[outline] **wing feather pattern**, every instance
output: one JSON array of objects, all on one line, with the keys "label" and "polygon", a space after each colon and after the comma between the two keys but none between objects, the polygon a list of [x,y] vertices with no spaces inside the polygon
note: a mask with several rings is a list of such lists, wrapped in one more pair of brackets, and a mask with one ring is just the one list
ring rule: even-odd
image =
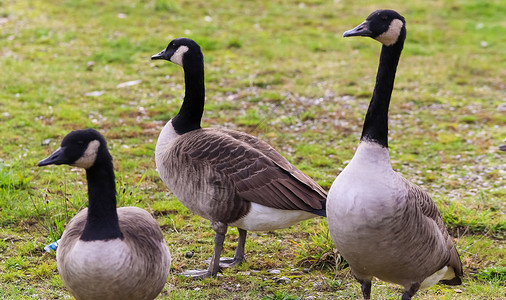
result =
[{"label": "wing feather pattern", "polygon": [[459,258],[459,254],[455,247],[451,237],[446,228],[436,205],[428,193],[423,190],[418,186],[403,178],[408,191],[408,199],[414,199],[424,215],[429,218],[435,221],[441,233],[446,240],[448,252],[448,260],[445,265],[453,267],[456,277],[453,279],[443,281],[447,284],[454,284],[456,285],[461,283],[461,278],[463,274],[462,264]]},{"label": "wing feather pattern", "polygon": [[236,195],[244,200],[275,208],[289,210],[303,210],[308,211],[325,209],[326,192],[312,179],[296,168],[268,144],[252,136],[236,131],[208,128],[187,133],[183,142],[176,145],[181,153],[187,153],[189,159],[193,160],[195,164],[206,164],[231,182],[236,190]]}]

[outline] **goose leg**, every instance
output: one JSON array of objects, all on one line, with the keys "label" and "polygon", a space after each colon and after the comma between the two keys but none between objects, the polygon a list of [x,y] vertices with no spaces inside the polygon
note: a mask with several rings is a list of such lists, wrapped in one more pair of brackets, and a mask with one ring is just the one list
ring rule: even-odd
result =
[{"label": "goose leg", "polygon": [[220,267],[224,268],[239,265],[245,261],[245,245],[247,233],[247,231],[242,229],[238,228],[239,233],[238,244],[233,258],[225,258],[225,257],[220,259]]},{"label": "goose leg", "polygon": [[246,261],[245,258],[245,244],[247,235],[247,231],[243,229],[238,228],[239,234],[238,243],[234,256],[234,265],[238,265]]},{"label": "goose leg", "polygon": [[[220,267],[222,268],[226,268],[236,266],[246,261],[245,258],[245,244],[247,235],[247,231],[242,229],[238,228],[239,233],[238,244],[233,258],[225,257],[221,257],[220,260]],[[212,258],[209,259],[205,261],[205,262],[209,264],[212,262]]]},{"label": "goose leg", "polygon": [[225,236],[225,234],[227,230],[227,226],[223,224],[225,229],[224,228],[224,232],[215,229],[216,233],[214,241],[214,248],[213,255],[211,261],[210,265],[209,263],[208,274],[211,276],[216,276],[217,274],[220,270],[220,258],[223,247]]},{"label": "goose leg", "polygon": [[223,245],[228,226],[226,224],[219,222],[213,222],[212,220],[211,225],[216,233],[214,240],[214,248],[213,255],[210,262],[207,270],[189,270],[182,273],[182,275],[198,279],[203,278],[216,276],[220,269],[220,259],[221,253],[223,249]]},{"label": "goose leg", "polygon": [[371,289],[371,281],[369,280],[363,280],[357,279],[361,285],[361,289],[364,299],[370,299]]},{"label": "goose leg", "polygon": [[412,296],[413,297],[420,287],[420,283],[413,283],[407,291],[406,289],[402,295],[402,296],[401,300],[411,300]]}]

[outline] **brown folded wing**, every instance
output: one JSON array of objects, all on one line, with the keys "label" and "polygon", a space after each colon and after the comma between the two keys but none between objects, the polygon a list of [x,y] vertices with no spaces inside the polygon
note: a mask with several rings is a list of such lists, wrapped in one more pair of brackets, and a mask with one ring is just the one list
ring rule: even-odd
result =
[{"label": "brown folded wing", "polygon": [[257,203],[266,206],[280,209],[309,211],[323,208],[326,200],[326,193],[317,183],[292,165],[268,144],[252,136],[243,133],[227,130],[204,129],[194,132],[190,132],[183,142],[178,145],[180,151],[188,154],[195,163],[207,164],[227,178],[235,185],[237,196],[245,200]]},{"label": "brown folded wing", "polygon": [[404,180],[408,190],[408,199],[414,199],[417,203],[423,214],[435,221],[441,233],[446,240],[449,257],[448,262],[445,264],[454,268],[456,278],[447,282],[451,284],[460,284],[460,279],[463,275],[462,264],[460,260],[459,255],[454,245],[452,238],[449,234],[445,226],[441,216],[434,202],[428,193],[427,193],[418,186],[405,179]]}]

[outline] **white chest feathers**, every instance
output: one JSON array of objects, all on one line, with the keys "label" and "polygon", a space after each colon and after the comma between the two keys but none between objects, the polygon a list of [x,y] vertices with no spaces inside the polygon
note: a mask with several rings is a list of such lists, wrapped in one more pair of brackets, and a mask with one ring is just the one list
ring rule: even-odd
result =
[{"label": "white chest feathers", "polygon": [[[165,157],[167,155],[168,151],[175,141],[180,136],[175,130],[172,124],[172,120],[169,120],[164,127],[160,133],[157,142],[155,150],[155,159],[157,167],[161,165],[161,163]],[[160,172],[160,168],[158,171]]]},{"label": "white chest feathers", "polygon": [[117,277],[119,272],[125,272],[130,266],[131,249],[121,240],[117,239],[104,241],[77,241],[73,248],[67,254],[64,260],[57,255],[58,269],[65,270],[72,274],[72,277],[87,281],[90,280],[95,281],[98,279],[103,280]]},{"label": "white chest feathers", "polygon": [[354,157],[341,173],[337,177],[332,185],[328,195],[328,212],[340,215],[346,215],[355,210],[359,210],[363,211],[363,208],[368,208],[373,210],[376,206],[382,207],[389,204],[401,192],[399,183],[401,179],[391,166],[387,148],[382,147],[376,143],[366,142],[361,142],[358,147]]},{"label": "white chest feathers", "polygon": [[171,145],[174,141],[176,139],[180,136],[175,130],[172,123],[172,120],[169,120],[164,127],[160,133],[158,139],[156,146],[156,151],[162,150],[162,148],[165,148]]},{"label": "white chest feathers", "polygon": [[160,261],[150,261],[148,256],[143,257],[136,251],[142,251],[143,249],[132,250],[126,243],[119,239],[103,241],[77,241],[73,247],[60,251],[61,247],[57,248],[57,260],[58,270],[65,285],[76,299],[104,299],[108,300],[125,299],[146,300],[155,298],[163,288],[167,279],[169,262],[164,259]]}]

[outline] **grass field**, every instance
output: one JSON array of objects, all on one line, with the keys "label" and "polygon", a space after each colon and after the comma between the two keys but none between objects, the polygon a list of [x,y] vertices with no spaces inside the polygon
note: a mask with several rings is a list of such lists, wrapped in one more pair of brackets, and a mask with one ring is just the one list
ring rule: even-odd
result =
[{"label": "grass field", "polygon": [[[115,164],[119,206],[134,205],[151,211],[162,227],[173,257],[172,273],[160,299],[360,299],[360,288],[337,257],[322,218],[312,219],[284,231],[249,233],[246,248],[247,264],[234,269],[227,269],[217,278],[195,281],[176,275],[185,269],[206,267],[203,261],[212,254],[213,233],[208,221],[192,214],[166,189],[155,171],[154,149],[158,134],[166,121],[177,113],[184,93],[183,71],[178,66],[165,62],[150,62],[150,56],[165,48],[171,39],[183,36],[197,40],[205,55],[207,99],[203,126],[242,130],[266,140],[327,190],[354,153],[375,80],[380,44],[369,39],[342,39],[342,33],[358,24],[374,9],[393,8],[407,19],[408,35],[399,67],[390,110],[390,154],[394,168],[432,194],[456,243],[464,265],[465,277],[462,287],[436,286],[417,294],[415,299],[505,299],[506,291],[506,152],[497,151],[506,136],[505,80],[506,76],[506,8],[501,0],[401,1],[278,0],[260,1],[206,0],[181,1],[159,0],[124,1],[72,0],[0,0],[0,233],[0,299],[70,299],[57,272],[54,253],[46,253],[42,248],[59,237],[65,225],[87,201],[84,171],[66,166],[38,168],[35,164],[57,148],[63,136],[72,130],[93,127],[106,137]],[[399,286],[373,282],[372,299],[399,299]],[[238,236],[236,229],[229,229],[223,256],[232,256]]]}]

